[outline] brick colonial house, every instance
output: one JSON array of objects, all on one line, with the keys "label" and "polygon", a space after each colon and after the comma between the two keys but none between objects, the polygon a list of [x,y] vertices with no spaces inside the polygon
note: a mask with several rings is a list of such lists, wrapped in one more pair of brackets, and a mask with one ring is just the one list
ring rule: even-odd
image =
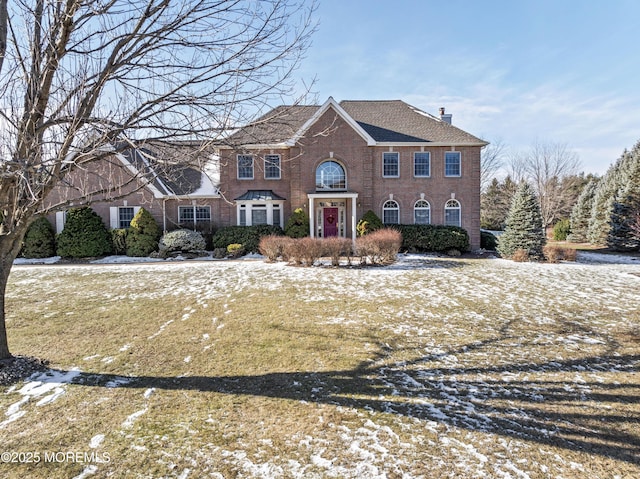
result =
[{"label": "brick colonial house", "polygon": [[[212,224],[216,226],[270,224],[283,226],[294,209],[303,208],[311,218],[310,235],[318,237],[339,236],[355,238],[357,222],[367,210],[372,210],[387,224],[433,223],[461,226],[468,231],[472,249],[480,247],[480,153],[486,142],[452,125],[450,116],[441,109],[439,118],[400,101],[336,101],[330,97],[322,106],[280,106],[251,124],[236,131],[222,144],[207,153],[198,150],[197,145],[184,145],[183,151],[197,151],[193,158],[205,168],[179,167],[158,169],[153,146],[146,146],[117,155],[124,175],[144,171],[153,173],[151,179],[131,181],[129,194],[121,191],[116,200],[95,202],[93,207],[111,227],[125,227],[140,206],[149,210],[164,229]],[[58,191],[52,203],[69,196],[69,192]],[[64,214],[58,213],[56,222],[58,231],[62,228]],[[168,156],[183,154],[174,149]]]}]

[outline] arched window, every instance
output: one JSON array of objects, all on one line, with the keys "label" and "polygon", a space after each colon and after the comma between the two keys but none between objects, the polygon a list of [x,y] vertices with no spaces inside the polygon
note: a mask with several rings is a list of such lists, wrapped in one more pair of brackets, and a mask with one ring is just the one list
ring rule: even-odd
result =
[{"label": "arched window", "polygon": [[346,176],[344,168],[338,163],[336,161],[328,160],[319,165],[316,170],[316,190],[346,190]]},{"label": "arched window", "polygon": [[445,225],[450,226],[461,226],[461,207],[459,202],[455,199],[451,199],[446,202],[445,207]]},{"label": "arched window", "polygon": [[384,224],[399,224],[399,206],[397,202],[393,200],[389,200],[384,203],[383,208],[383,217],[382,219]]},{"label": "arched window", "polygon": [[414,224],[430,224],[431,221],[430,216],[430,204],[425,200],[420,199],[416,202],[414,206]]}]

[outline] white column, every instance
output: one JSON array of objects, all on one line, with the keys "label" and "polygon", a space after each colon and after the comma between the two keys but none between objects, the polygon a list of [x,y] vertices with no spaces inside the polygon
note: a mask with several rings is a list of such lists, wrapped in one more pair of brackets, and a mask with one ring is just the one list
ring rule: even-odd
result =
[{"label": "white column", "polygon": [[309,207],[310,229],[310,237],[315,237],[315,216],[314,199],[311,197],[309,197]]},{"label": "white column", "polygon": [[355,246],[356,235],[357,231],[356,230],[357,206],[357,199],[358,198],[354,197],[351,199],[352,203],[352,211],[351,215],[352,231],[352,240]]}]

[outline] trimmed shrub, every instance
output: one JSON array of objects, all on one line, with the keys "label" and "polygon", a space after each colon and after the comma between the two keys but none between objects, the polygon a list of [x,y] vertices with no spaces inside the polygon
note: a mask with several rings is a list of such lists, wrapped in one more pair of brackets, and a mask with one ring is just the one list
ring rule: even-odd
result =
[{"label": "trimmed shrub", "polygon": [[323,240],[317,238],[306,237],[302,238],[291,239],[283,243],[283,257],[286,257],[289,262],[296,265],[312,266],[322,257],[323,251]]},{"label": "trimmed shrub", "polygon": [[571,224],[569,219],[564,219],[559,221],[554,225],[553,232],[553,239],[557,241],[566,241],[568,236],[570,233],[570,228]]},{"label": "trimmed shrub", "polygon": [[397,229],[385,228],[361,237],[356,240],[356,252],[361,258],[361,264],[390,264],[396,261],[398,253],[402,244],[402,235]]},{"label": "trimmed shrub", "polygon": [[322,255],[330,257],[333,266],[339,266],[340,258],[342,257],[346,257],[350,265],[351,260],[353,245],[352,241],[350,239],[339,237],[330,237],[322,240],[323,251]]},{"label": "trimmed shrub", "polygon": [[357,224],[356,228],[358,236],[363,236],[367,234],[371,233],[384,227],[384,225],[382,221],[372,210],[368,210]]},{"label": "trimmed shrub", "polygon": [[214,235],[212,239],[212,246],[215,248],[226,248],[231,244],[242,244],[247,253],[259,253],[259,241],[263,236],[272,235],[283,235],[283,229],[277,226],[267,225],[258,225],[256,226],[231,226],[220,228]]},{"label": "trimmed shrub", "polygon": [[90,207],[71,208],[67,213],[67,217],[64,229],[57,237],[57,254],[62,257],[67,258],[77,258],[96,257],[110,254],[112,250],[111,234],[102,221],[102,219]]},{"label": "trimmed shrub", "polygon": [[187,230],[175,230],[165,234],[159,241],[159,256],[164,258],[181,253],[197,256],[200,256],[204,253],[206,244],[204,239],[201,234],[195,231]]},{"label": "trimmed shrub", "polygon": [[495,235],[487,231],[481,231],[481,248],[486,250],[495,251],[498,243],[497,238]]},{"label": "trimmed shrub", "polygon": [[268,236],[263,236],[260,240],[258,249],[261,254],[266,257],[268,262],[275,262],[282,255],[283,245],[283,238],[288,238],[283,236],[273,235],[266,235]]},{"label": "trimmed shrub", "polygon": [[227,246],[227,253],[228,257],[233,258],[237,258],[243,255],[245,252],[244,248],[242,244],[234,243],[236,244],[231,244]]},{"label": "trimmed shrub", "polygon": [[143,257],[148,256],[153,252],[158,250],[158,242],[161,236],[161,230],[153,216],[145,208],[141,208],[131,221],[129,231],[126,237],[126,252],[127,256],[136,257]]},{"label": "trimmed shrub", "polygon": [[396,225],[392,228],[399,230],[402,236],[402,244],[401,248],[403,251],[420,252],[445,252],[452,249],[460,250],[461,252],[470,250],[470,243],[468,234],[466,230],[460,227],[440,225]]},{"label": "trimmed shrub", "polygon": [[54,228],[46,217],[38,217],[29,227],[24,237],[21,255],[26,258],[45,258],[54,256],[56,252],[55,243],[55,235]]},{"label": "trimmed shrub", "polygon": [[129,230],[124,228],[120,229],[111,229],[111,235],[113,247],[113,253],[117,255],[126,255],[126,240]]},{"label": "trimmed shrub", "polygon": [[310,219],[306,212],[301,208],[296,208],[288,220],[284,230],[285,235],[292,238],[300,238],[308,236],[310,231]]}]

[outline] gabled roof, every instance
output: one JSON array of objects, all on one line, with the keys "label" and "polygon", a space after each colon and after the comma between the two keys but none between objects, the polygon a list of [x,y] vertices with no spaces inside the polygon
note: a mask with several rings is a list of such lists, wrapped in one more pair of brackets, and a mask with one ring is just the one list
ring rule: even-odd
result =
[{"label": "gabled roof", "polygon": [[214,197],[219,196],[219,165],[216,158],[204,158],[205,154],[199,149],[198,144],[170,145],[153,144],[127,148],[120,153],[120,159],[136,174],[148,181],[147,185],[156,197]]},{"label": "gabled roof", "polygon": [[238,130],[229,137],[229,145],[252,147],[283,147],[292,146],[305,135],[306,131],[330,108],[358,133],[369,146],[406,143],[412,144],[430,144],[444,146],[460,146],[464,145],[485,146],[486,142],[438,118],[399,100],[343,101],[337,104],[331,96],[323,105],[301,105],[277,107],[251,124]]}]

